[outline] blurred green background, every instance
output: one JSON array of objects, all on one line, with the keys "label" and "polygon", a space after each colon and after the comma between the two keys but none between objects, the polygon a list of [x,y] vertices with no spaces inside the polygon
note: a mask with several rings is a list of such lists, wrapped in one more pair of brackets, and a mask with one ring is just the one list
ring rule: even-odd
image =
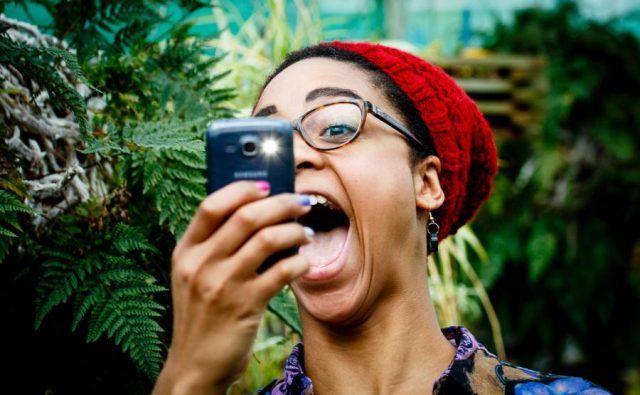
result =
[{"label": "blurred green background", "polygon": [[[492,196],[474,222],[443,243],[437,258],[428,260],[429,282],[442,325],[465,324],[492,350],[523,366],[557,373],[583,376],[617,393],[640,394],[640,159],[640,3],[632,0],[535,1],[373,0],[335,1],[118,1],[41,0],[28,2],[0,1],[1,22],[0,152],[0,306],[10,368],[0,376],[9,393],[148,393],[165,355],[171,320],[168,280],[170,252],[204,192],[202,129],[211,118],[247,115],[263,79],[288,51],[326,39],[375,40],[411,51],[445,68],[478,103],[492,125],[499,148],[500,168]],[[228,392],[243,394],[264,385],[280,374],[282,361],[299,337],[299,324],[290,291],[286,290],[271,302],[246,373]],[[65,40],[67,46],[50,41],[49,35]]]}]

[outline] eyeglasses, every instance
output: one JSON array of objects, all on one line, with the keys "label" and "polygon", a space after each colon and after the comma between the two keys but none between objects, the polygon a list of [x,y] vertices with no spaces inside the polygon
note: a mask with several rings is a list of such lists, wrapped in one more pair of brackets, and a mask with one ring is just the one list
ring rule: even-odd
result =
[{"label": "eyeglasses", "polygon": [[292,127],[297,130],[305,142],[310,146],[318,150],[325,151],[333,150],[343,146],[355,140],[360,133],[365,122],[367,114],[371,114],[400,133],[412,144],[424,149],[424,144],[410,131],[394,118],[369,101],[358,99],[343,99],[338,101],[325,104],[311,110],[291,122]]}]

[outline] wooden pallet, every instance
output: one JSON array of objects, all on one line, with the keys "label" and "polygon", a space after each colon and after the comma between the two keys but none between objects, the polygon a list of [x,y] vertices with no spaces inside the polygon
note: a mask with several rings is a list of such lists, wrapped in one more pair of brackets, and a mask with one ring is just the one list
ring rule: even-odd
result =
[{"label": "wooden pallet", "polygon": [[545,97],[548,91],[548,85],[545,75],[545,70],[547,63],[543,58],[522,56],[490,55],[485,57],[471,58],[428,58],[429,61],[443,68],[449,75],[453,76],[460,86],[474,99],[489,122],[497,138],[510,138],[519,136],[523,133],[534,132],[539,128],[544,116]]}]

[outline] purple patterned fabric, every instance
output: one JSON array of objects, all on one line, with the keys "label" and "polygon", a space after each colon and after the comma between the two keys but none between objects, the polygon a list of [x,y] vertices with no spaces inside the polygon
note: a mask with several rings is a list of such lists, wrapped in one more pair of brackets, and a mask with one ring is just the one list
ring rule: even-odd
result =
[{"label": "purple patterned fabric", "polygon": [[444,335],[457,349],[454,359],[444,372],[441,374],[440,379],[448,376],[453,365],[458,361],[465,360],[471,357],[477,350],[480,345],[475,338],[466,328],[459,326],[453,326],[442,329]]},{"label": "purple patterned fabric", "polygon": [[[611,393],[581,378],[561,376],[526,369],[499,360],[482,345],[475,338],[465,327],[453,326],[442,329],[444,336],[457,348],[454,359],[433,385],[433,394],[504,394],[517,395],[540,394],[582,394],[605,395]],[[257,395],[313,395],[313,382],[304,372],[304,350],[303,343],[298,343],[293,348],[285,364],[283,376],[273,381],[263,389],[258,391]]]},{"label": "purple patterned fabric", "polygon": [[[297,343],[292,350],[285,364],[284,375],[283,379],[275,384],[271,393],[273,395],[278,395],[291,393],[288,389],[293,388],[296,384],[297,378],[305,377],[302,366],[304,362],[303,355],[303,343]],[[304,394],[310,393],[309,394],[313,393],[312,384],[310,379],[308,379],[308,391],[300,392]]]}]

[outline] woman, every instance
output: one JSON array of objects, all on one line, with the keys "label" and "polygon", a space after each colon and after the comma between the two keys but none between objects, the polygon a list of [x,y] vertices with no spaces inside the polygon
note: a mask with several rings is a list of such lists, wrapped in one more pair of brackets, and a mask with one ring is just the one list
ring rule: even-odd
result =
[{"label": "woman", "polygon": [[[222,394],[238,376],[248,361],[256,331],[269,299],[290,282],[298,303],[305,342],[296,346],[287,361],[284,374],[259,392],[264,394],[487,393],[608,393],[585,380],[538,373],[496,360],[464,327],[440,329],[425,279],[425,257],[440,241],[472,218],[488,195],[497,167],[497,155],[489,126],[468,96],[443,71],[412,55],[386,46],[363,43],[329,42],[292,53],[267,80],[254,109],[254,116],[272,116],[294,121],[298,133],[295,138],[296,195],[267,196],[270,188],[265,182],[237,182],[212,194],[203,201],[173,253],[174,334],[168,358],[156,386],[156,393]],[[258,276],[255,271],[271,253],[294,246],[301,246],[299,254],[286,258]],[[281,223],[291,217],[299,217],[299,223]]]}]

